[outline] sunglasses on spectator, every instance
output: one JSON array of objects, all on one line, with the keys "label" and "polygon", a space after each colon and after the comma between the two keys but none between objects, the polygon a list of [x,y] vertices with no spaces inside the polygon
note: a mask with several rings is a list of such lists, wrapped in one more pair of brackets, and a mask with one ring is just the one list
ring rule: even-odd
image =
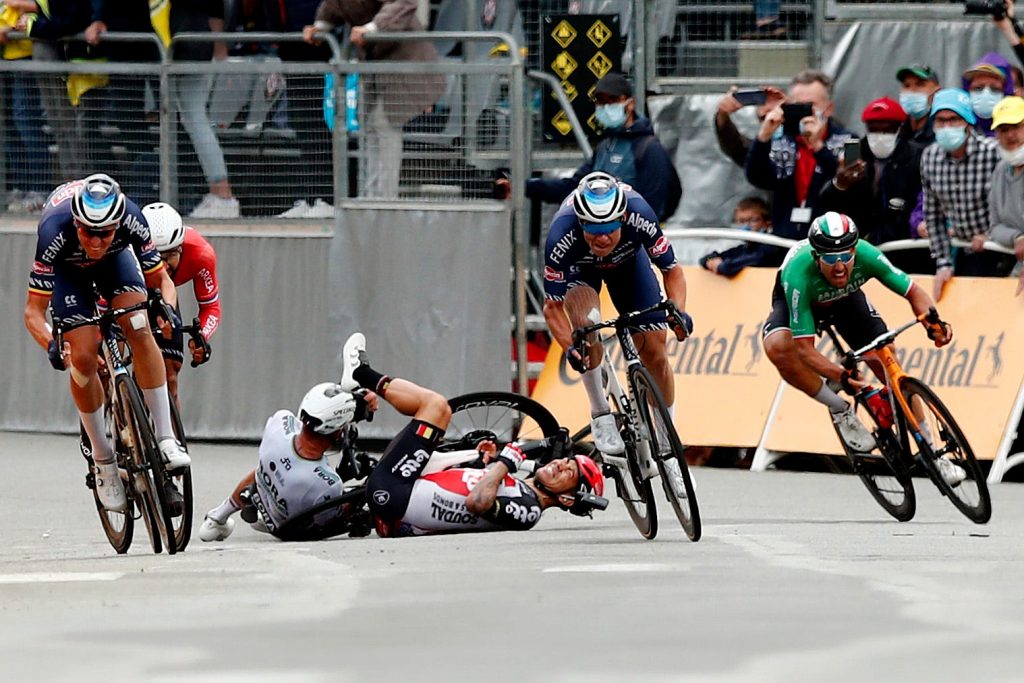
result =
[{"label": "sunglasses on spectator", "polygon": [[846,264],[852,261],[855,255],[855,251],[851,250],[849,251],[834,253],[825,253],[819,254],[819,258],[826,264],[831,266],[839,262]]}]

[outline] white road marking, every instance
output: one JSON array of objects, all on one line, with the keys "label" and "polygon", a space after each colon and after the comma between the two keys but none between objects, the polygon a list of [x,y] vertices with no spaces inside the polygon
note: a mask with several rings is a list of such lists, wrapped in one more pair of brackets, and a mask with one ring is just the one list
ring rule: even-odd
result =
[{"label": "white road marking", "polygon": [[116,580],[126,575],[122,572],[42,572],[40,573],[5,574],[0,574],[0,584],[52,583],[112,581]]},{"label": "white road marking", "polygon": [[626,573],[659,572],[679,571],[681,567],[677,565],[650,563],[623,563],[621,564],[608,564],[576,565],[544,568],[541,573]]}]

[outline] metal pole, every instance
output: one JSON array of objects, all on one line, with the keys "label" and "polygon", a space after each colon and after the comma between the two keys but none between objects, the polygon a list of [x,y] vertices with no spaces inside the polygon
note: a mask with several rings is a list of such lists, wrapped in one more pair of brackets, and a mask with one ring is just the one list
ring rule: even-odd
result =
[{"label": "metal pole", "polygon": [[527,305],[526,281],[527,270],[528,217],[526,213],[525,190],[528,162],[528,119],[526,112],[524,67],[518,59],[511,67],[509,100],[511,111],[510,185],[512,192],[512,222],[514,241],[514,290],[515,340],[517,356],[516,373],[519,394],[529,395],[526,327]]},{"label": "metal pole", "polygon": [[648,0],[641,2],[635,2],[633,6],[633,24],[631,28],[633,49],[634,85],[634,95],[635,107],[638,114],[647,115],[646,106],[646,92],[648,83],[647,46],[648,37],[647,18]]},{"label": "metal pole", "polygon": [[176,173],[176,165],[172,163],[172,159],[176,159],[176,141],[174,137],[172,99],[170,89],[170,75],[167,68],[171,62],[170,51],[163,51],[159,79],[159,168],[160,172],[159,189],[160,199],[178,208],[178,187]]},{"label": "metal pole", "polygon": [[825,20],[826,10],[826,0],[814,0],[813,9],[814,13],[813,20],[813,33],[811,49],[812,51],[812,63],[814,68],[820,69],[822,65]]}]

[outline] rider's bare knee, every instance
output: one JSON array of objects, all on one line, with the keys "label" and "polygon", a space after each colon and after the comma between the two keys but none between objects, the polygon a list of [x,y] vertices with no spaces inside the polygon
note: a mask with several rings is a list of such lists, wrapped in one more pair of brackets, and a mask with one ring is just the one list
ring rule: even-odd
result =
[{"label": "rider's bare knee", "polygon": [[592,323],[592,312],[596,310],[600,316],[600,301],[597,291],[588,285],[577,285],[567,292],[564,303],[567,316],[574,328],[582,327]]},{"label": "rider's bare knee", "polygon": [[427,389],[421,402],[420,407],[416,414],[417,418],[429,423],[441,429],[445,429],[450,421],[451,415],[451,410],[447,399],[443,395]]},{"label": "rider's bare knee", "polygon": [[96,374],[98,367],[98,356],[96,348],[88,344],[84,345],[71,345],[70,362],[77,372],[87,377],[91,377]]}]

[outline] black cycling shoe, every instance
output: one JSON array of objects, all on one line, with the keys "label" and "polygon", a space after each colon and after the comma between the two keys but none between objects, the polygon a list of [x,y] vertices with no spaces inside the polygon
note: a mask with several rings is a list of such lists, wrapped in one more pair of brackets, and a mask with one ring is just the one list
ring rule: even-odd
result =
[{"label": "black cycling shoe", "polygon": [[182,496],[172,481],[169,478],[164,485],[164,495],[172,517],[180,517],[183,513],[184,501]]}]

